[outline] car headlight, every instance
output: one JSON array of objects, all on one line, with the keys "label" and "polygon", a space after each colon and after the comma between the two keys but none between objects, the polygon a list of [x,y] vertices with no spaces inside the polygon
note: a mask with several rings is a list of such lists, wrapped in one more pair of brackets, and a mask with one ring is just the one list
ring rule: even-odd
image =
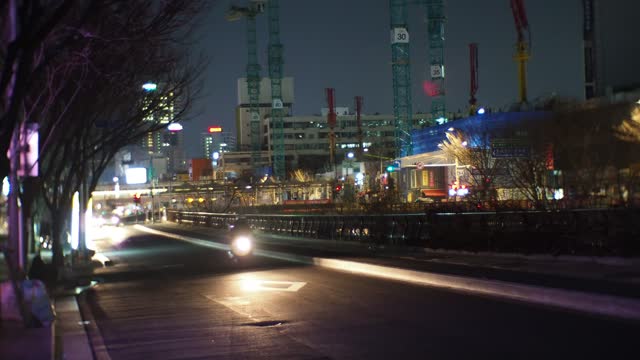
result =
[{"label": "car headlight", "polygon": [[233,253],[238,256],[244,256],[249,254],[252,250],[253,246],[252,242],[250,238],[246,236],[240,236],[233,239],[231,246]]}]

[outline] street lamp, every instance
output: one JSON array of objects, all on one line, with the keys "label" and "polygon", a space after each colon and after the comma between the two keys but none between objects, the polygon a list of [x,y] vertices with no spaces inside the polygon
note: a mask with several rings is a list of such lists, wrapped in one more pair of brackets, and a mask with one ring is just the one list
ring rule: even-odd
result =
[{"label": "street lamp", "polygon": [[151,91],[155,91],[157,88],[157,84],[150,82],[148,82],[144,84],[143,83],[142,87],[145,91],[149,92]]},{"label": "street lamp", "polygon": [[112,180],[113,180],[114,184],[114,188],[115,194],[116,199],[119,198],[119,189],[120,191],[119,182],[119,178],[116,176],[114,176]]},{"label": "street lamp", "polygon": [[346,172],[346,176],[348,179],[349,175],[349,169],[352,168],[353,161],[355,154],[352,152],[348,152],[347,155],[348,163],[348,167]]}]

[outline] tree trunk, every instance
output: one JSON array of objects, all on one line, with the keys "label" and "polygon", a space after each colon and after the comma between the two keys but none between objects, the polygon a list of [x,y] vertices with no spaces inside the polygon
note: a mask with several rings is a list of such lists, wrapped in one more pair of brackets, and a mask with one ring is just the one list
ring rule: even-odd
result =
[{"label": "tree trunk", "polygon": [[51,229],[52,229],[51,233],[52,251],[53,255],[52,262],[56,269],[61,269],[64,265],[64,255],[63,251],[64,237],[64,232],[65,226],[61,223],[64,218],[59,212],[53,211],[51,213]]}]

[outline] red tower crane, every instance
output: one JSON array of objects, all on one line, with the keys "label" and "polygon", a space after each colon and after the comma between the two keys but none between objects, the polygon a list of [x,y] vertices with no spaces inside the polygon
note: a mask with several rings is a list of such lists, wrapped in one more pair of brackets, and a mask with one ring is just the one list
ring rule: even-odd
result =
[{"label": "red tower crane", "polygon": [[478,44],[476,43],[469,44],[470,56],[470,101],[469,99],[470,108],[469,109],[470,115],[475,115],[477,106],[477,102],[476,95],[479,85],[478,66]]},{"label": "red tower crane", "polygon": [[356,119],[357,129],[357,136],[358,146],[357,151],[359,155],[362,155],[364,149],[363,138],[362,121],[361,116],[363,101],[363,96],[355,96],[354,100],[355,104]]},{"label": "red tower crane", "polygon": [[526,67],[526,63],[530,57],[530,34],[529,25],[524,4],[524,0],[510,0],[512,10],[517,34],[516,52],[514,58],[518,65],[519,87],[519,100],[521,104],[527,103],[527,90]]},{"label": "red tower crane", "polygon": [[336,170],[335,165],[335,149],[336,145],[334,128],[335,130],[337,116],[335,110],[335,88],[326,88],[325,90],[327,103],[328,107],[327,119],[327,123],[329,127],[329,133],[330,161],[331,167],[335,173]]}]

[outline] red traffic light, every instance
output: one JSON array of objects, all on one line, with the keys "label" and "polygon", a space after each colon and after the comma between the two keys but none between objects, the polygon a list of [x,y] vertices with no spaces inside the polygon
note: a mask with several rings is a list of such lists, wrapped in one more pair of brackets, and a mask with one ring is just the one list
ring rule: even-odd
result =
[{"label": "red traffic light", "polygon": [[140,203],[141,201],[141,195],[138,193],[137,193],[133,195],[133,199],[134,203]]},{"label": "red traffic light", "polygon": [[338,192],[342,190],[342,185],[336,185],[335,187],[335,191]]}]

